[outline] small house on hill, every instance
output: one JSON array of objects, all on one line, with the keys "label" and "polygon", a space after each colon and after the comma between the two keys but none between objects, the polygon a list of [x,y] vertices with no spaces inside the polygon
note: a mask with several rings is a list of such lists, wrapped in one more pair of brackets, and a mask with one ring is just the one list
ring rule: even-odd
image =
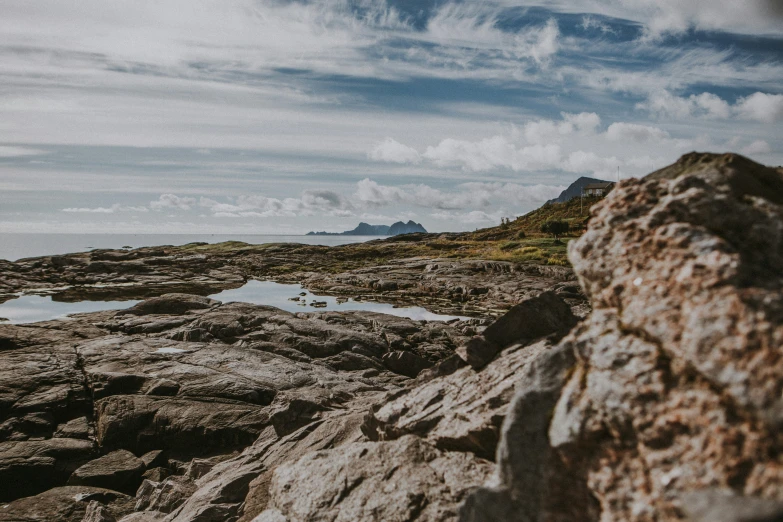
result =
[{"label": "small house on hill", "polygon": [[615,182],[604,182],[600,183],[593,183],[585,185],[582,190],[582,195],[590,197],[602,197],[609,193],[615,186]]}]

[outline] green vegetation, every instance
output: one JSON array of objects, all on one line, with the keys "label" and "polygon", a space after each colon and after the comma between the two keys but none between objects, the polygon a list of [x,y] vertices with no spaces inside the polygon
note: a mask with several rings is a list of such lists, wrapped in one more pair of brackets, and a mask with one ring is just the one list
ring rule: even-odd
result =
[{"label": "green vegetation", "polygon": [[[568,202],[546,205],[514,220],[506,220],[499,226],[466,233],[428,234],[412,234],[335,247],[297,244],[277,244],[251,245],[234,241],[218,244],[195,243],[179,247],[162,247],[168,249],[178,249],[188,254],[207,253],[223,258],[224,262],[241,264],[251,273],[257,269],[259,273],[282,275],[305,271],[337,273],[364,267],[377,266],[402,259],[419,258],[486,259],[528,264],[568,266],[567,244],[570,239],[581,234],[589,214],[589,207],[598,200],[584,198],[582,207],[578,198]],[[569,230],[563,238],[564,232],[542,232],[542,224],[561,221]]]},{"label": "green vegetation", "polygon": [[560,236],[566,234],[569,230],[569,223],[565,221],[561,220],[548,220],[542,224],[540,228],[541,232],[547,234],[551,234],[556,240]]}]

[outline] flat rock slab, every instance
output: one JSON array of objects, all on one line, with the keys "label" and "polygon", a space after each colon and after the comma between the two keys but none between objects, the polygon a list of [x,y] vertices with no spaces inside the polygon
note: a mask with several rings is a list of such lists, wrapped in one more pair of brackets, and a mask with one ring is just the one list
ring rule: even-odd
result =
[{"label": "flat rock slab", "polygon": [[[37,495],[16,500],[6,505],[0,505],[0,522],[82,522],[91,504],[96,503],[103,508],[103,514],[118,519],[133,511],[133,498],[118,492],[100,488],[80,486],[65,486],[51,489]],[[99,507],[93,504],[93,510]]]},{"label": "flat rock slab", "polygon": [[52,487],[63,484],[73,471],[96,456],[97,452],[95,446],[91,441],[63,438],[54,438],[46,440],[0,442],[0,501],[6,501],[38,493]]},{"label": "flat rock slab", "polygon": [[68,485],[77,485],[99,487],[125,492],[135,492],[141,482],[141,477],[146,468],[143,461],[127,450],[117,450],[85,464],[74,471],[68,481]]},{"label": "flat rock slab", "polygon": [[492,464],[467,453],[442,452],[415,436],[406,436],[393,442],[357,443],[330,450],[312,452],[293,463],[279,466],[273,476],[269,506],[256,520],[297,522],[314,521],[342,522],[355,521],[414,521],[431,522],[456,519],[459,505],[466,495],[485,480],[492,470]]}]

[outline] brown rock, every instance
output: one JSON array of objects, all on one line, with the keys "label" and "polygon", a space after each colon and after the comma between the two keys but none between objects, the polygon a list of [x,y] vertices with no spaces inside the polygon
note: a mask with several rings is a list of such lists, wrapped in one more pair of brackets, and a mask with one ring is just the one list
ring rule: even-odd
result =
[{"label": "brown rock", "polygon": [[34,495],[45,490],[64,483],[75,469],[95,457],[96,451],[93,443],[89,441],[63,438],[55,438],[47,440],[0,442],[0,501],[8,501],[25,496]]},{"label": "brown rock", "polygon": [[783,174],[737,156],[687,156],[676,165],[645,180],[624,181],[594,209],[587,233],[569,246],[570,258],[594,308],[592,316],[563,342],[577,351],[578,365],[559,400],[550,429],[551,443],[574,465],[574,473],[582,475],[601,507],[603,520],[682,520],[688,493],[707,488],[725,488],[743,496],[783,501],[782,427],[783,423],[783,256],[783,213],[780,196],[783,192]]},{"label": "brown rock", "polygon": [[207,309],[219,304],[219,301],[208,298],[195,295],[171,293],[156,297],[150,298],[127,309],[117,312],[117,315],[151,315],[155,314],[164,315],[180,315],[193,310],[200,310]]},{"label": "brown rock", "polygon": [[456,354],[476,370],[481,369],[503,349],[513,344],[524,344],[538,338],[554,334],[564,334],[576,324],[577,320],[568,305],[553,292],[544,292],[538,296],[522,301],[493,323],[479,336],[472,338],[469,342],[457,349]]},{"label": "brown rock", "polygon": [[89,507],[94,502],[98,505],[92,508],[94,512],[100,505],[102,514],[107,517],[119,518],[133,510],[133,499],[127,495],[101,488],[78,486],[67,486],[54,488],[34,496],[19,499],[0,507],[0,522],[40,522],[44,521],[69,522],[82,522],[85,518]]},{"label": "brown rock", "polygon": [[145,469],[144,462],[132,453],[126,450],[117,450],[85,464],[74,471],[68,481],[68,485],[75,485],[101,487],[117,491],[134,493],[141,482],[141,477]]}]

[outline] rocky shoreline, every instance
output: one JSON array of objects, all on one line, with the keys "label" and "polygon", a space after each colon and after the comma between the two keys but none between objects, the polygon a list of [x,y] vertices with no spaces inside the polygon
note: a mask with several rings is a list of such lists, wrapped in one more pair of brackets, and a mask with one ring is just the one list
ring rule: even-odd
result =
[{"label": "rocky shoreline", "polygon": [[[573,268],[450,255],[469,245],[466,236],[422,234],[342,247],[225,244],[101,251],[0,263],[0,302],[26,290],[65,301],[145,299],[127,310],[79,314],[67,320],[0,327],[0,521],[52,520],[101,522],[192,521],[596,521],[623,520],[774,521],[783,518],[783,191],[783,173],[734,155],[692,155],[644,179],[624,181],[593,209],[587,232],[568,246]],[[255,278],[300,283],[315,293],[365,298],[477,318],[446,323],[419,321],[377,313],[316,311],[292,314],[269,306],[221,302],[204,297]]]}]

